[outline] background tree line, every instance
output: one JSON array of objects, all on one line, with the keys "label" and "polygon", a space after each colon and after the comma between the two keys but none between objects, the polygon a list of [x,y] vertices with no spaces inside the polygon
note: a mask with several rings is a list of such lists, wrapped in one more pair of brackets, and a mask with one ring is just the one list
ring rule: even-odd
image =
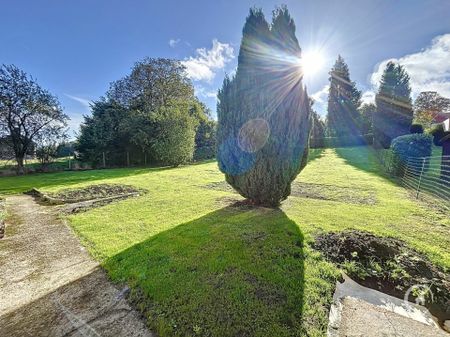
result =
[{"label": "background tree line", "polygon": [[417,97],[414,104],[411,95],[410,78],[403,66],[390,62],[386,65],[375,96],[375,103],[361,103],[361,91],[357,89],[356,83],[351,80],[349,68],[340,54],[330,71],[327,116],[323,120],[317,113],[313,113],[313,126],[311,134],[312,147],[362,145],[373,145],[379,148],[389,148],[393,139],[403,135],[409,134],[412,129],[418,131],[416,124],[420,125],[422,129],[430,133],[436,123],[440,123],[450,112],[450,99],[443,97],[436,92],[432,91],[421,92]]},{"label": "background tree line", "polygon": [[130,74],[119,80],[112,83],[105,96],[92,104],[92,115],[84,118],[77,141],[76,149],[82,161],[91,162],[94,166],[112,165],[147,164],[177,165],[191,161],[194,157],[199,160],[214,157],[215,139],[215,123],[211,118],[209,110],[195,97],[193,85],[186,75],[184,66],[177,60],[159,58],[157,59],[148,58],[135,64]]}]

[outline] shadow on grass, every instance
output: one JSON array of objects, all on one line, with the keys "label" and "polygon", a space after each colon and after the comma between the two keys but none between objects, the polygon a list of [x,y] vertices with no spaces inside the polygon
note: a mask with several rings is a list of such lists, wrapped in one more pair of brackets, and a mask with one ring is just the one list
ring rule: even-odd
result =
[{"label": "shadow on grass", "polygon": [[0,177],[0,194],[12,194],[23,193],[33,188],[60,186],[68,187],[75,184],[106,179],[127,177],[152,172],[157,172],[165,170],[172,169],[171,167],[159,167],[155,168],[131,168],[107,169],[80,171],[70,171],[50,173],[44,173],[25,175],[20,176]]},{"label": "shadow on grass", "polygon": [[396,183],[395,179],[386,174],[376,156],[375,150],[370,146],[358,146],[356,147],[352,147],[336,148],[334,149],[337,155],[343,159],[349,164],[359,169],[376,175],[390,181],[391,182]]},{"label": "shadow on grass", "polygon": [[308,162],[312,162],[313,160],[321,158],[324,154],[324,148],[315,148],[313,149],[309,149],[308,158]]},{"label": "shadow on grass", "polygon": [[296,224],[279,209],[249,208],[234,204],[159,234],[124,251],[103,263],[113,280],[128,283],[132,289],[131,298],[149,319],[149,325],[161,335],[250,336],[282,336],[305,335],[305,320],[302,320],[304,283],[304,265],[303,236]]}]

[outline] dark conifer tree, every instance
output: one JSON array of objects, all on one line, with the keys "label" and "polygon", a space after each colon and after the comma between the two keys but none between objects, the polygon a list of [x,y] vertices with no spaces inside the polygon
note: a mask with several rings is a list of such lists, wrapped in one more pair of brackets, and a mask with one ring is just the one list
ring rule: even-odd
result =
[{"label": "dark conifer tree", "polygon": [[261,10],[252,8],[243,29],[243,36],[240,48],[237,71],[233,78],[226,77],[218,96],[218,127],[217,136],[219,169],[225,173],[226,181],[242,195],[255,204],[276,206],[290,194],[290,184],[306,164],[307,158],[309,136],[311,125],[309,100],[302,82],[302,70],[299,63],[301,52],[295,33],[295,25],[286,8],[282,7],[274,11],[272,25],[268,24]]},{"label": "dark conifer tree", "polygon": [[359,116],[358,109],[361,103],[361,93],[356,87],[355,82],[351,81],[350,76],[349,69],[343,58],[339,55],[333,67],[330,72],[330,83],[328,101],[328,124],[330,135],[338,137],[360,136],[359,123]]},{"label": "dark conifer tree", "polygon": [[374,115],[373,121],[374,133],[374,144],[389,149],[392,139],[402,135],[408,134],[413,118],[413,113],[411,95],[411,90],[409,82],[409,76],[403,67],[392,62],[389,62],[384,71],[376,97],[376,103],[377,109]]}]

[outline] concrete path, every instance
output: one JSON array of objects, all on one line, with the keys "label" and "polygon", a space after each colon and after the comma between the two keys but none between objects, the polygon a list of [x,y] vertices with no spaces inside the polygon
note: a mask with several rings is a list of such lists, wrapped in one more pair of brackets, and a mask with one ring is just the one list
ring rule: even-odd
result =
[{"label": "concrete path", "polygon": [[148,337],[153,336],[146,327],[144,321],[136,311],[131,308],[125,299],[128,289],[118,289],[111,283],[98,265],[81,245],[71,229],[58,219],[50,207],[40,206],[29,196],[13,196],[7,198],[6,205],[9,221],[6,225],[6,235],[0,242],[0,336],[18,337],[37,336],[73,337],[78,336],[137,336]]},{"label": "concrete path", "polygon": [[450,335],[440,328],[426,308],[359,285],[344,274],[345,283],[337,283],[333,304],[330,311],[330,320],[328,330],[328,337],[450,337]]}]

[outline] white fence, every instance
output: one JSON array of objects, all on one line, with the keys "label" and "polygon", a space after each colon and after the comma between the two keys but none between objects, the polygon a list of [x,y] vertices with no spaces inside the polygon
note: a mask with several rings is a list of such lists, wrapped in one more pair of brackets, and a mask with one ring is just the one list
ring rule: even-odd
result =
[{"label": "white fence", "polygon": [[447,209],[450,209],[450,156],[430,156],[432,157],[410,158],[397,164],[397,170],[400,174],[402,185],[414,192],[416,198],[419,198],[423,194],[435,197],[436,201]]}]

